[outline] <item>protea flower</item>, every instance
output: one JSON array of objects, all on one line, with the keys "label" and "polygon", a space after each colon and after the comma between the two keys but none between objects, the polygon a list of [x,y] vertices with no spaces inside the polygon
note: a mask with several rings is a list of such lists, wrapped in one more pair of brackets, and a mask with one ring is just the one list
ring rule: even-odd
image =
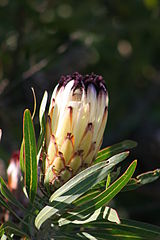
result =
[{"label": "protea flower", "polygon": [[94,160],[101,145],[108,114],[108,96],[105,83],[102,77],[94,74],[82,76],[78,73],[74,73],[73,75],[62,76],[53,93],[49,110],[46,129],[46,141],[45,145],[46,149],[46,157],[44,169],[44,182],[45,184],[54,186],[55,189],[68,180],[77,173],[83,169],[91,165]]},{"label": "protea flower", "polygon": [[18,186],[18,181],[19,183],[21,172],[20,174],[20,169],[19,154],[20,154],[19,151],[15,151],[15,153],[14,151],[9,162],[9,165],[7,170],[8,180],[8,185],[11,191],[17,190]]}]

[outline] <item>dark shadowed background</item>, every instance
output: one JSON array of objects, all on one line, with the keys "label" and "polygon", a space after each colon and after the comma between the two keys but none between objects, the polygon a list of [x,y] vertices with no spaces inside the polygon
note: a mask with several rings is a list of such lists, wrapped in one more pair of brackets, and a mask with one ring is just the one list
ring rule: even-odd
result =
[{"label": "dark shadowed background", "polygon": [[[0,127],[3,131],[3,136],[0,148],[0,158],[4,161],[6,166],[12,152],[20,147],[22,136],[22,116],[25,108],[33,109],[33,99],[31,87],[35,89],[38,109],[44,90],[48,90],[50,96],[60,76],[77,71],[83,74],[94,72],[103,76],[106,82],[110,96],[109,115],[103,146],[107,146],[125,139],[130,139],[138,141],[138,147],[133,151],[128,161],[138,158],[137,174],[160,167],[160,2],[156,0],[132,0],[128,1],[112,0],[83,0],[79,1],[69,0],[13,0],[0,0]],[[160,225],[160,180],[133,192],[122,193],[114,200],[113,205],[119,210],[120,216],[149,222]],[[34,121],[38,128],[38,110]]]}]

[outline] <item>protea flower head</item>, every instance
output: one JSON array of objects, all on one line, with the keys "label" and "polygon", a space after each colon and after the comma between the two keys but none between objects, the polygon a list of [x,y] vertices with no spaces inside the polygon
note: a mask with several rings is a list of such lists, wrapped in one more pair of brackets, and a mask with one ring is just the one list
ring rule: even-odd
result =
[{"label": "protea flower head", "polygon": [[60,186],[81,170],[91,165],[94,160],[101,145],[108,114],[108,95],[105,83],[102,77],[94,74],[82,76],[77,72],[71,75],[62,76],[52,95],[46,129],[46,141],[45,145],[46,149],[46,155],[44,171],[44,183],[48,185],[52,185],[53,189]]},{"label": "protea flower head", "polygon": [[21,171],[20,173],[20,168],[19,155],[20,155],[19,151],[15,151],[15,153],[14,151],[9,162],[9,165],[7,169],[8,181],[8,185],[11,191],[16,190],[18,187],[18,183],[20,179]]}]

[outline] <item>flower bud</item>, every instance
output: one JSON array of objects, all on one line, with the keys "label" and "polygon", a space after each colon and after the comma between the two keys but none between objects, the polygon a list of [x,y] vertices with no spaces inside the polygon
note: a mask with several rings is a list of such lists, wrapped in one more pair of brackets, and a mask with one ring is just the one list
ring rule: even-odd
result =
[{"label": "flower bud", "polygon": [[82,76],[78,73],[74,73],[73,75],[62,76],[52,95],[46,129],[46,140],[45,144],[46,150],[46,156],[44,170],[44,183],[50,186],[54,189],[60,186],[81,170],[91,165],[95,158],[100,148],[107,119],[108,111],[108,95],[103,77],[94,74]]}]

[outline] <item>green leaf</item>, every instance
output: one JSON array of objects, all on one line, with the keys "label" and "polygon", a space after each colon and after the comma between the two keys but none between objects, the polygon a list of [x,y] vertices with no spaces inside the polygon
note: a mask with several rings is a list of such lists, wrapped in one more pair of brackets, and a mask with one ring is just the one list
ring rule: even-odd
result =
[{"label": "green leaf", "polygon": [[[72,221],[73,220],[69,220],[65,217],[67,216],[61,216],[63,217],[58,220],[59,226],[62,226],[70,223],[77,224],[83,224],[91,222],[97,220],[97,219],[101,213],[101,208],[96,210],[95,211],[95,212],[84,217],[85,216],[78,215],[78,218],[77,219]],[[74,217],[74,212],[69,212],[67,215],[71,217]]]},{"label": "green leaf", "polygon": [[83,214],[89,213],[96,209],[103,206],[105,204],[109,203],[122,189],[127,183],[132,176],[135,170],[137,163],[136,159],[135,161],[132,162],[132,163],[121,177],[118,179],[104,191],[97,196],[86,204],[85,205],[85,209],[83,205],[79,208],[85,213]]},{"label": "green leaf", "polygon": [[94,162],[95,163],[97,163],[105,160],[113,156],[114,155],[119,153],[133,148],[137,146],[137,143],[134,141],[130,140],[126,140],[121,142],[117,144],[115,144],[113,145],[103,149],[99,151],[97,157]]},{"label": "green leaf", "polygon": [[160,177],[160,169],[155,169],[157,170],[147,172],[139,175],[135,178],[142,184],[142,185],[150,183],[156,180]]},{"label": "green leaf", "polygon": [[20,167],[22,172],[24,172],[25,168],[24,170],[25,167],[24,160],[24,140],[22,140],[20,151]]},{"label": "green leaf", "polygon": [[40,107],[39,114],[40,129],[40,133],[37,146],[37,150],[38,154],[37,158],[39,161],[39,158],[41,151],[44,140],[46,128],[45,113],[45,111],[47,103],[48,95],[47,91],[44,92],[46,93],[44,93]]},{"label": "green leaf", "polygon": [[155,169],[157,170],[150,171],[139,175],[135,178],[131,178],[130,180],[123,190],[124,191],[130,191],[142,186],[146,184],[148,184],[158,179],[159,177],[160,179],[160,169]]},{"label": "green leaf", "polygon": [[2,130],[0,128],[0,140],[1,142],[2,134]]},{"label": "green leaf", "polygon": [[129,153],[127,152],[123,152],[125,153],[118,154],[105,162],[99,163],[88,168],[81,172],[71,179],[55,192],[50,198],[50,202],[53,206],[47,206],[43,208],[37,216],[35,220],[35,226],[39,229],[43,222],[44,222],[59,211],[65,208],[74,201],[82,195],[99,182],[103,179],[104,179],[114,166],[123,160],[127,157]]},{"label": "green leaf", "polygon": [[20,237],[25,237],[29,238],[29,237],[26,232],[23,231],[17,227],[18,226],[10,222],[7,222],[3,224],[0,226],[0,237],[1,237],[5,234],[7,236],[11,236],[13,234]]},{"label": "green leaf", "polygon": [[23,206],[14,196],[10,191],[6,185],[3,179],[2,178],[1,176],[0,178],[0,184],[1,182],[0,188],[1,194],[11,203],[17,207],[18,207],[23,210],[26,211],[26,210]]},{"label": "green leaf", "polygon": [[100,193],[100,191],[98,190],[94,190],[96,191],[92,191],[86,194],[81,197],[80,197],[76,200],[72,203],[77,206],[81,205],[81,204],[86,202],[92,199]]},{"label": "green leaf", "polygon": [[5,201],[1,194],[0,195],[0,204],[6,209],[10,210],[10,208],[6,202]]},{"label": "green leaf", "polygon": [[38,151],[37,158],[37,166],[39,161],[39,160],[42,148],[42,146],[44,141],[45,133],[45,129],[43,129],[40,133],[38,140],[37,147],[37,153]]},{"label": "green leaf", "polygon": [[34,128],[30,112],[27,108],[24,113],[23,126],[23,130],[24,148],[25,166],[25,181],[27,193],[31,201],[33,202],[37,191],[37,159],[36,142]]},{"label": "green leaf", "polygon": [[36,97],[35,92],[33,87],[31,88],[33,95],[34,103],[34,107],[32,115],[32,120],[33,120],[35,115],[36,109]]},{"label": "green leaf", "polygon": [[112,208],[106,206],[103,211],[103,219],[107,219],[108,221],[113,222],[115,223],[120,224],[120,220],[118,214],[116,210]]},{"label": "green leaf", "polygon": [[[85,215],[85,216],[77,214],[76,212],[68,212],[68,213],[64,215],[58,220],[59,226],[62,226],[70,223],[77,224],[83,224],[91,222],[97,220],[99,218],[106,219],[112,222],[116,222],[118,225],[120,222],[120,220],[116,211],[117,210],[112,209],[112,208],[105,206],[107,207],[101,208],[100,208],[96,210],[91,214]],[[75,220],[69,220],[70,218],[74,219]],[[74,215],[76,215],[75,219],[74,217]]]},{"label": "green leaf", "polygon": [[134,179],[136,178],[131,178],[127,184],[122,190],[123,192],[127,191],[131,191],[136,189],[137,188],[141,186],[141,184],[140,186],[138,180]]},{"label": "green leaf", "polygon": [[[152,239],[156,240],[160,239],[160,228],[156,226],[153,226],[153,225],[140,222],[128,220],[122,220],[121,218],[121,223],[117,224],[109,222],[102,220],[97,221],[86,224],[83,225],[83,232],[85,232],[92,236],[96,239],[101,240],[125,240],[129,240],[127,239],[134,240],[152,240]],[[72,232],[74,227],[73,225]]]},{"label": "green leaf", "polygon": [[[85,216],[85,215],[93,213],[96,210],[102,207],[110,202],[117,194],[117,193],[121,191],[121,190],[127,183],[132,176],[135,170],[137,163],[136,159],[135,161],[132,162],[132,163],[121,177],[117,180],[104,191],[97,196],[86,203],[82,204],[81,206],[76,209],[77,215],[81,215]],[[66,218],[70,220],[75,220],[76,216],[76,214],[75,212],[74,219],[72,217]]]},{"label": "green leaf", "polygon": [[[109,185],[115,181],[118,177],[120,174],[121,167],[119,166],[110,173],[109,174],[107,177],[107,181],[105,180],[103,180],[95,186],[93,187],[91,191],[99,190],[102,191],[106,189],[108,183],[106,182],[109,180],[110,180],[110,184]],[[108,177],[109,175],[110,176],[109,178],[111,179],[108,179]]]},{"label": "green leaf", "polygon": [[7,240],[7,237],[4,233],[1,238],[1,240]]},{"label": "green leaf", "polygon": [[9,212],[13,214],[17,219],[25,224],[26,224],[16,213],[12,208],[9,203],[7,203],[4,199],[0,193],[0,201],[1,207],[2,205],[5,209],[9,210]]},{"label": "green leaf", "polygon": [[108,188],[111,182],[111,176],[112,175],[108,174],[106,184],[106,188]]},{"label": "green leaf", "polygon": [[42,99],[39,112],[39,117],[40,125],[42,125],[42,120],[45,113],[45,111],[47,103],[48,95],[47,91],[45,91],[45,92]]},{"label": "green leaf", "polygon": [[[53,224],[51,221],[50,223],[45,226],[44,226],[43,230],[39,231],[38,232],[35,239],[42,239],[42,238],[46,240],[52,240],[50,239],[59,240],[82,240],[77,234],[75,239],[75,230],[71,231],[68,231],[66,228],[65,231],[61,230],[61,228],[56,225],[53,226]],[[52,225],[53,227],[50,226]],[[44,238],[42,237],[45,236]]]},{"label": "green leaf", "polygon": [[[23,139],[21,144],[20,151],[20,167],[22,172],[26,171],[25,170],[24,167],[25,169],[24,156],[24,141]],[[35,115],[36,109],[36,97],[35,93],[34,88],[31,88],[33,95],[34,103],[34,107],[32,115],[32,121]]]}]

